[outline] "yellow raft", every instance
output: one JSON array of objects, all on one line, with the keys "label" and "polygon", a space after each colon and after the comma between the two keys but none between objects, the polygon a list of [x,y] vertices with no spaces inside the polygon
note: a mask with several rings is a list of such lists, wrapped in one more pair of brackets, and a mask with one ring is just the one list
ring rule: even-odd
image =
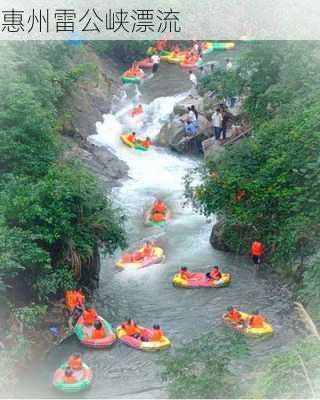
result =
[{"label": "yellow raft", "polygon": [[[236,330],[248,336],[256,337],[268,335],[272,335],[273,333],[273,329],[271,325],[266,322],[264,322],[264,326],[261,328],[252,328],[248,327],[240,326],[229,319],[225,314],[223,317],[224,321],[230,326]],[[251,318],[252,315],[239,311],[243,320],[247,320]]]},{"label": "yellow raft", "polygon": [[[117,336],[121,342],[131,347],[144,351],[153,352],[163,350],[171,346],[171,342],[168,338],[164,336],[160,341],[142,341],[141,339],[132,337],[127,335],[125,330],[119,325],[116,330]],[[152,330],[138,326],[141,331],[144,330],[147,332]]]},{"label": "yellow raft", "polygon": [[[159,247],[154,247],[153,255],[149,257],[145,257],[142,259],[138,261],[134,262],[127,262],[123,261],[123,258],[116,262],[116,266],[121,269],[125,269],[127,268],[134,269],[138,269],[147,267],[161,262],[164,256],[164,250]],[[140,248],[137,252],[142,252],[144,248]]]},{"label": "yellow raft", "polygon": [[128,146],[132,148],[136,147],[135,146],[135,144],[128,140],[128,138],[129,134],[125,135],[120,136],[122,142]]},{"label": "yellow raft", "polygon": [[174,286],[185,288],[217,288],[227,286],[231,281],[231,277],[230,273],[222,273],[222,278],[219,280],[212,280],[207,279],[206,274],[202,273],[194,273],[190,279],[186,279],[182,278],[180,273],[178,273],[173,276],[172,282]]}]

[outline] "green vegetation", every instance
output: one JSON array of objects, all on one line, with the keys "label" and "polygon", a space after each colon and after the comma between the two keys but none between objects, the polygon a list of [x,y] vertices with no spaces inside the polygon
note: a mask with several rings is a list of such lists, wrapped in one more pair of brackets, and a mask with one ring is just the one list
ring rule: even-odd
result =
[{"label": "green vegetation", "polygon": [[114,58],[123,63],[131,64],[132,62],[137,61],[146,57],[146,49],[153,45],[154,41],[148,41],[144,40],[138,41],[132,41],[121,40],[117,41],[94,41],[90,42],[90,46],[93,47],[96,52],[102,56]]},{"label": "green vegetation", "polygon": [[[214,333],[203,335],[198,339],[180,348],[176,349],[174,353],[163,356],[162,360],[165,370],[162,377],[169,382],[169,394],[170,398],[235,398],[239,397],[240,389],[238,385],[239,381],[239,377],[232,368],[232,363],[242,359],[247,356],[249,351],[245,337],[227,328],[216,329]],[[223,337],[223,343],[221,343],[221,337]]]},{"label": "green vegetation", "polygon": [[[215,213],[225,222],[224,240],[231,249],[244,253],[248,252],[250,243],[257,238],[266,244],[268,258],[272,265],[284,273],[292,272],[295,261],[303,262],[305,257],[313,253],[319,244],[319,176],[320,125],[318,116],[320,108],[320,94],[318,60],[319,48],[312,43],[269,42],[254,44],[240,61],[237,71],[237,89],[245,98],[243,107],[245,116],[251,122],[254,134],[248,139],[244,140],[238,145],[229,147],[218,160],[210,161],[200,173],[202,177],[202,183],[195,188],[192,187],[192,177],[187,179],[187,195],[194,200],[196,206],[207,215]],[[240,201],[237,196],[241,191],[244,195]],[[223,88],[225,80],[221,71]]]},{"label": "green vegetation", "polygon": [[[64,149],[59,137],[59,130],[66,118],[70,118],[68,111],[68,98],[84,80],[94,80],[96,76],[96,66],[82,62],[81,54],[86,49],[67,45],[60,42],[1,44],[2,56],[0,62],[0,162],[0,293],[2,304],[7,304],[7,321],[13,318],[27,327],[43,316],[47,301],[57,295],[61,296],[64,290],[73,286],[90,275],[90,267],[98,247],[110,254],[118,247],[125,244],[122,215],[113,206],[92,175],[78,163],[65,160],[63,156]],[[11,347],[19,347],[21,337],[16,334],[2,360],[12,359],[12,363],[5,366],[10,377],[10,365],[14,365],[17,354],[12,355]],[[30,306],[30,302],[38,303]]]},{"label": "green vegetation", "polygon": [[308,338],[294,345],[288,351],[275,355],[261,366],[261,372],[247,397],[260,398],[292,399],[299,398],[319,398],[320,394],[320,372],[319,361],[320,357],[319,344],[319,340],[315,338]]}]

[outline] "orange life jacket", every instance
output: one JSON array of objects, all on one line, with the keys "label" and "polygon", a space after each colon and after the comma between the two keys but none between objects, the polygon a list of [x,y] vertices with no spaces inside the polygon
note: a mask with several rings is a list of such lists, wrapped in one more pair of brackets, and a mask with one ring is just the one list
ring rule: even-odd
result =
[{"label": "orange life jacket", "polygon": [[153,213],[152,218],[153,221],[156,222],[161,222],[166,220],[166,218],[164,214],[162,213],[155,212],[157,213]]},{"label": "orange life jacket", "polygon": [[68,359],[68,364],[69,368],[73,369],[74,370],[81,370],[82,368],[82,361],[81,357],[79,357],[75,358],[74,356],[70,356],[69,361]]},{"label": "orange life jacket", "polygon": [[95,310],[90,308],[91,309],[88,309],[83,312],[83,316],[84,322],[86,325],[93,325],[95,321],[97,318],[97,314]]},{"label": "orange life jacket", "polygon": [[135,143],[136,140],[135,135],[131,134],[130,133],[127,137],[127,140],[132,143]]},{"label": "orange life jacket", "polygon": [[263,252],[263,245],[262,243],[258,241],[254,241],[252,244],[251,248],[251,252],[253,256],[258,256],[258,257],[262,256]]},{"label": "orange life jacket", "polygon": [[237,310],[233,309],[233,310],[228,312],[227,317],[233,321],[236,322],[240,322],[242,320],[241,315]]},{"label": "orange life jacket", "polygon": [[141,255],[142,253],[143,257],[151,257],[153,254],[154,249],[152,245],[145,245],[143,249]]},{"label": "orange life jacket", "polygon": [[64,383],[69,384],[73,384],[77,382],[77,380],[73,375],[69,376],[67,376],[65,375],[63,379],[64,381]]},{"label": "orange life jacket", "polygon": [[132,324],[125,323],[123,326],[123,328],[126,332],[128,336],[132,336],[137,333],[139,333],[139,329],[136,325]]},{"label": "orange life jacket", "polygon": [[92,339],[101,339],[105,337],[106,335],[105,329],[102,327],[99,329],[97,329],[95,328],[92,334]]},{"label": "orange life jacket", "polygon": [[160,341],[161,339],[164,335],[163,331],[160,329],[157,329],[153,330],[153,331],[151,335],[150,340],[151,341]]},{"label": "orange life jacket", "polygon": [[142,141],[142,145],[146,148],[149,148],[151,143],[151,141],[147,139],[145,139]]},{"label": "orange life jacket", "polygon": [[166,212],[166,208],[167,208],[165,204],[163,202],[159,201],[155,201],[153,205],[152,211],[155,213],[157,212],[160,213],[164,213]]},{"label": "orange life jacket", "polygon": [[264,325],[264,320],[262,316],[258,314],[259,315],[253,315],[250,320],[249,325],[252,328],[262,328]]},{"label": "orange life jacket", "polygon": [[219,270],[217,271],[211,271],[210,274],[211,278],[215,280],[221,279],[222,275],[220,271]]},{"label": "orange life jacket", "polygon": [[192,274],[190,271],[180,271],[180,275],[182,279],[189,280],[187,279],[191,278]]}]

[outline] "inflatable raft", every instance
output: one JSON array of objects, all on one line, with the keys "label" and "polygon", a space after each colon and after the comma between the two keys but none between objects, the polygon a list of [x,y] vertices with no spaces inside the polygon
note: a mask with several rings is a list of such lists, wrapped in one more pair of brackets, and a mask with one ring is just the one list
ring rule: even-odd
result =
[{"label": "inflatable raft", "polygon": [[131,148],[142,151],[147,151],[150,149],[148,148],[143,146],[141,140],[138,139],[137,138],[135,143],[133,143],[130,141],[128,139],[129,134],[124,135],[120,136],[121,141],[126,145]]},{"label": "inflatable raft", "polygon": [[70,384],[64,382],[65,369],[66,369],[68,364],[64,363],[56,370],[54,374],[52,383],[55,388],[60,391],[67,393],[78,393],[85,390],[90,387],[92,381],[93,375],[91,369],[84,363],[83,363],[82,377],[75,383]]},{"label": "inflatable raft", "polygon": [[128,114],[133,118],[140,115],[144,113],[144,110],[142,106],[139,106],[135,107],[133,109],[129,110]]},{"label": "inflatable raft", "polygon": [[148,69],[153,67],[153,63],[150,57],[148,57],[138,62],[139,69],[140,68]]},{"label": "inflatable raft", "polygon": [[[131,347],[144,351],[153,352],[161,350],[168,348],[171,344],[170,340],[164,336],[160,341],[142,341],[141,339],[132,337],[127,335],[124,329],[119,325],[116,330],[117,336],[121,342]],[[138,326],[143,335],[143,336],[147,338],[151,336],[152,331],[151,329]]]},{"label": "inflatable raft", "polygon": [[231,275],[228,273],[222,273],[222,278],[219,280],[208,279],[205,273],[194,273],[192,277],[187,280],[182,278],[180,273],[178,273],[173,276],[172,282],[174,286],[185,288],[217,288],[224,287],[230,284],[231,280]]},{"label": "inflatable raft", "polygon": [[224,50],[233,49],[235,47],[235,43],[233,42],[217,42],[213,43],[213,50]]},{"label": "inflatable raft", "polygon": [[[263,327],[261,328],[252,328],[240,325],[235,323],[231,320],[225,314],[223,317],[224,321],[230,326],[234,329],[248,336],[258,337],[261,336],[269,335],[273,334],[273,329],[271,325],[266,322],[265,322]],[[240,312],[241,316],[243,320],[247,320],[251,318],[251,315],[243,312]]]},{"label": "inflatable raft", "polygon": [[[149,257],[145,257],[142,259],[138,261],[132,262],[125,262],[122,257],[116,264],[117,267],[123,269],[129,268],[134,269],[138,269],[147,267],[161,262],[164,257],[164,253],[162,249],[159,247],[154,247],[154,252],[153,256]],[[144,248],[142,248],[137,252],[142,252]]]},{"label": "inflatable raft", "polygon": [[160,54],[160,60],[163,62],[168,62],[168,58],[170,57],[171,53],[170,51],[161,51]]},{"label": "inflatable raft", "polygon": [[180,64],[181,68],[186,69],[194,69],[198,68],[204,64],[203,60],[199,59],[199,57],[193,57],[187,61],[185,60]]},{"label": "inflatable raft", "polygon": [[165,215],[166,219],[163,221],[157,222],[152,220],[152,208],[149,208],[144,214],[144,221],[145,225],[150,226],[161,226],[166,225],[171,216],[170,210],[169,212],[168,209]]},{"label": "inflatable raft", "polygon": [[112,329],[111,324],[99,316],[98,318],[101,322],[103,326],[106,333],[106,337],[99,339],[94,339],[87,336],[84,327],[83,321],[83,317],[81,316],[78,321],[74,329],[75,333],[79,340],[82,344],[88,347],[100,349],[110,347],[116,340],[116,336]]},{"label": "inflatable raft", "polygon": [[145,75],[143,70],[141,69],[139,69],[139,71],[137,73],[133,74],[129,71],[131,70],[126,71],[121,77],[122,82],[126,84],[130,83],[134,84],[138,84],[143,80]]}]

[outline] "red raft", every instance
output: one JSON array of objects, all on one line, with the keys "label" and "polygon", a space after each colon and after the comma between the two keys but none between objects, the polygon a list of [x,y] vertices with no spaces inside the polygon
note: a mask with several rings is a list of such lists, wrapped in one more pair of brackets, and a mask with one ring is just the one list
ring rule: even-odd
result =
[{"label": "red raft", "polygon": [[82,344],[88,347],[95,348],[105,348],[111,346],[116,340],[116,336],[112,329],[111,324],[99,316],[98,318],[102,324],[106,333],[106,335],[104,338],[98,339],[91,338],[86,332],[84,325],[83,317],[81,316],[78,321],[75,328],[75,332],[78,338]]}]

